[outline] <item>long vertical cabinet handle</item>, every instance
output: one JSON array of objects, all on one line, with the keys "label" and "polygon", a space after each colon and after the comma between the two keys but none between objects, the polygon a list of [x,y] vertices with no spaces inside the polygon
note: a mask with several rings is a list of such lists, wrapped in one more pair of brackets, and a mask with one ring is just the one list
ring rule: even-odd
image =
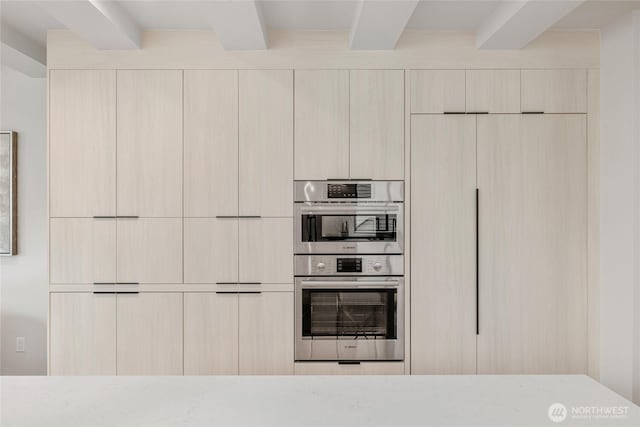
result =
[{"label": "long vertical cabinet handle", "polygon": [[476,206],[476,216],[475,220],[476,224],[476,287],[476,335],[479,335],[479,196],[479,190],[480,189],[476,188],[476,198],[475,202]]}]

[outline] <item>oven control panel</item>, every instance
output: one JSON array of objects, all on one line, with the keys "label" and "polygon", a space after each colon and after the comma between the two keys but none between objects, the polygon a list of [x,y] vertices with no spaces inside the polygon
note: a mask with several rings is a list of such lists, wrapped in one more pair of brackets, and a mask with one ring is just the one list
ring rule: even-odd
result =
[{"label": "oven control panel", "polygon": [[404,275],[404,255],[295,255],[295,276],[332,276],[351,275],[374,276]]}]

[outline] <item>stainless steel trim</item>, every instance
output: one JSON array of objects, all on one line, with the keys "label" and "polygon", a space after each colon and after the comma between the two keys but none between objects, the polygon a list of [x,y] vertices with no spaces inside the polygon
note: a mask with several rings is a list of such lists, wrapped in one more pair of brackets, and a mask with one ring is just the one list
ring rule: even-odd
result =
[{"label": "stainless steel trim", "polygon": [[[294,260],[294,270],[295,276],[399,276],[404,276],[404,255],[387,255],[383,254],[377,255],[349,254],[347,255],[343,254],[341,255],[295,255]],[[338,258],[359,258],[361,261],[361,272],[352,272],[338,271]]]},{"label": "stainless steel trim", "polygon": [[[359,181],[353,180],[333,180],[329,181],[294,181],[294,202],[334,202],[349,201],[362,203],[378,201],[383,202],[404,201],[404,181],[383,181],[363,180]],[[337,184],[362,184],[371,186],[371,199],[366,199],[350,198],[340,199],[328,198],[328,185],[335,185]]]},{"label": "stainless steel trim", "polygon": [[377,282],[365,281],[356,282],[352,281],[325,281],[307,280],[303,280],[299,282],[303,289],[325,288],[334,289],[342,289],[347,288],[351,289],[370,288],[390,289],[399,287],[400,283],[399,281],[390,281],[382,284]]}]

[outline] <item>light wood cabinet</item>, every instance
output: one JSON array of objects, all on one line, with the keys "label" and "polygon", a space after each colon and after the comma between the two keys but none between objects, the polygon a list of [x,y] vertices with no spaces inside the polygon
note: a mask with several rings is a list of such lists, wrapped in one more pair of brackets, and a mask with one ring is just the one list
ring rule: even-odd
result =
[{"label": "light wood cabinet", "polygon": [[183,269],[182,256],[183,244],[182,240],[183,222],[182,218],[141,218],[137,219],[117,219],[117,282],[153,283],[165,283],[170,284],[183,282]]},{"label": "light wood cabinet", "polygon": [[112,219],[72,218],[50,218],[50,283],[55,284],[91,284],[97,282],[116,282],[116,221]]},{"label": "light wood cabinet", "polygon": [[184,375],[238,375],[238,324],[239,320],[238,305],[238,295],[234,293],[184,293]]},{"label": "light wood cabinet", "polygon": [[49,154],[50,158],[49,171],[49,201],[50,217],[89,217],[99,215],[115,215],[116,209],[116,76],[115,71],[59,70],[51,70],[49,82]]},{"label": "light wood cabinet", "polygon": [[520,70],[466,70],[466,112],[471,113],[520,113]]},{"label": "light wood cabinet", "polygon": [[586,229],[587,183],[586,160],[586,117],[582,115],[495,115],[478,117],[478,171],[480,236],[479,241],[479,334],[477,338],[477,370],[483,374],[585,374],[587,361],[586,264],[587,256]]},{"label": "light wood cabinet", "polygon": [[410,81],[411,99],[410,98],[411,113],[434,113],[457,112],[465,112],[465,70],[413,70],[408,72]]},{"label": "light wood cabinet", "polygon": [[183,371],[183,293],[155,293],[150,292],[137,294],[117,294],[117,375],[182,375]]},{"label": "light wood cabinet", "polygon": [[294,329],[293,294],[289,292],[266,292],[258,294],[239,294],[239,373],[247,375],[288,375],[293,374],[294,344]]},{"label": "light wood cabinet", "polygon": [[292,215],[291,208],[293,197],[293,73],[289,70],[240,70],[239,75],[239,196],[239,215],[271,217],[284,217]]},{"label": "light wood cabinet", "polygon": [[521,75],[522,83],[521,87],[522,107],[522,112],[567,113],[587,113],[587,71],[584,69],[548,70],[522,70]]},{"label": "light wood cabinet", "polygon": [[240,261],[239,282],[278,283],[293,283],[293,218],[262,218],[260,219],[240,219],[239,224],[239,254]]},{"label": "light wood cabinet", "polygon": [[295,178],[299,180],[325,180],[329,178],[349,178],[349,70],[295,70]]},{"label": "light wood cabinet", "polygon": [[50,302],[49,339],[50,343],[49,356],[49,374],[54,375],[116,375],[116,296],[112,294],[74,293],[50,293]]},{"label": "light wood cabinet", "polygon": [[184,283],[238,282],[238,219],[196,218],[184,218]]},{"label": "light wood cabinet", "polygon": [[136,215],[142,217],[182,217],[182,151],[183,147],[182,138],[183,123],[182,70],[119,70],[117,76],[117,207],[118,215]]},{"label": "light wood cabinet", "polygon": [[416,238],[411,239],[411,254],[413,262],[411,266],[411,374],[474,374],[476,359],[476,283],[475,260],[476,117],[457,115],[422,115],[412,117],[411,133],[412,177],[411,232]]},{"label": "light wood cabinet", "polygon": [[184,75],[184,217],[212,217],[218,215],[238,215],[238,72],[234,70],[185,70]]},{"label": "light wood cabinet", "polygon": [[297,362],[295,365],[295,375],[404,375],[405,367],[404,362],[362,362],[359,364],[340,364],[336,362]]},{"label": "light wood cabinet", "polygon": [[357,179],[404,180],[404,129],[405,125],[404,106],[404,72],[400,70],[351,70],[350,78],[350,178]]}]

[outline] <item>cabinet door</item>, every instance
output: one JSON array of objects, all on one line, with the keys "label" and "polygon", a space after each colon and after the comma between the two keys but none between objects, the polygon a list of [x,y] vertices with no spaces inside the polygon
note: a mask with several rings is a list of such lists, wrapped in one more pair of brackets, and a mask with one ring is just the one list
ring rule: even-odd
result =
[{"label": "cabinet door", "polygon": [[239,373],[249,375],[286,375],[293,374],[294,335],[293,326],[294,319],[293,308],[293,294],[289,292],[266,292],[259,294],[240,294],[239,299]]},{"label": "cabinet door", "polygon": [[116,375],[116,298],[114,294],[72,293],[50,293],[50,317],[49,326],[50,339],[50,367],[49,374],[54,375]]},{"label": "cabinet door", "polygon": [[141,217],[182,217],[182,71],[172,70],[122,70],[118,72],[117,87],[118,92],[117,101],[117,183],[118,215],[137,215]]},{"label": "cabinet door", "polygon": [[465,112],[465,70],[415,70],[409,71],[410,81],[411,113],[430,113]]},{"label": "cabinet door", "polygon": [[99,215],[115,215],[116,209],[116,78],[115,71],[100,70],[51,70],[49,84],[50,96],[50,128],[49,132],[50,178],[50,217],[89,217]]},{"label": "cabinet door", "polygon": [[569,70],[522,70],[522,112],[567,113],[587,113],[587,71],[583,69],[571,69]]},{"label": "cabinet door", "polygon": [[141,293],[139,294],[117,294],[117,375],[182,375],[183,371],[183,293]]},{"label": "cabinet door", "polygon": [[293,224],[291,218],[262,218],[260,219],[241,219],[239,223],[240,259],[240,265],[239,278],[240,282],[281,283],[293,283]]},{"label": "cabinet door", "polygon": [[400,70],[355,70],[350,72],[350,177],[356,179],[375,179],[400,180],[404,179],[404,72]]},{"label": "cabinet door", "polygon": [[586,164],[586,117],[582,115],[548,115],[542,116],[496,115],[478,117],[478,171],[480,236],[479,241],[479,333],[477,343],[478,358],[478,374],[586,374],[586,248],[587,181]]},{"label": "cabinet door", "polygon": [[476,148],[476,120],[475,116],[449,115],[412,116],[411,140],[412,182],[411,229],[415,237],[411,242],[411,256],[415,261],[411,267],[411,316],[411,374],[474,374],[476,358],[475,232]]},{"label": "cabinet door", "polygon": [[238,282],[238,219],[197,218],[184,218],[184,283],[201,283]]},{"label": "cabinet door", "polygon": [[240,70],[239,75],[239,215],[281,216],[291,216],[293,193],[293,75],[292,70]]},{"label": "cabinet door", "polygon": [[238,375],[238,295],[233,293],[184,293],[184,300],[184,375]]},{"label": "cabinet door", "polygon": [[238,87],[237,70],[186,70],[184,76],[184,213],[185,217],[212,217],[218,215],[237,215],[238,209]]},{"label": "cabinet door", "polygon": [[299,180],[325,180],[329,178],[349,178],[349,70],[295,70],[295,177]]},{"label": "cabinet door", "polygon": [[139,219],[118,219],[117,224],[117,281],[122,282],[153,283],[182,283],[183,279],[182,262],[182,218],[141,218]]},{"label": "cabinet door", "polygon": [[487,113],[520,113],[520,70],[466,70],[466,111],[472,113],[482,112]]},{"label": "cabinet door", "polygon": [[72,218],[51,218],[50,223],[50,283],[57,284],[90,284],[98,282],[116,282],[116,221],[112,219]]}]

